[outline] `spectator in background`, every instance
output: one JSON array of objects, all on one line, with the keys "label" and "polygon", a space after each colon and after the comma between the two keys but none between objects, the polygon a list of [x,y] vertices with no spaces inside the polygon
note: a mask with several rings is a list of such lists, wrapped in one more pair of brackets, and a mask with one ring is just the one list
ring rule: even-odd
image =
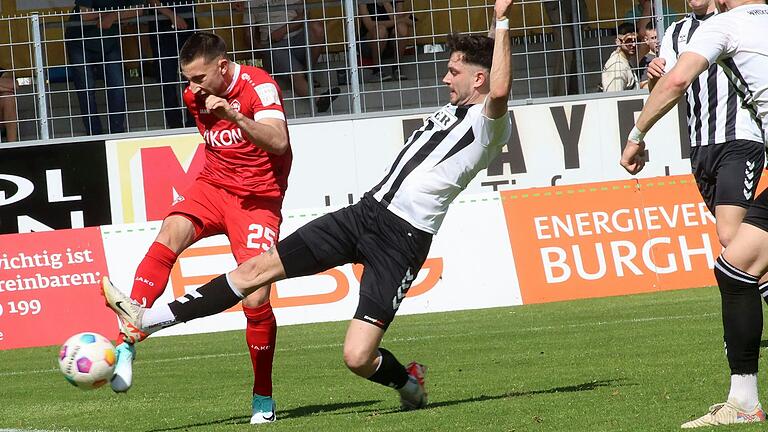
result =
[{"label": "spectator in background", "polygon": [[98,117],[98,110],[96,104],[96,70],[103,72],[107,93],[107,109],[109,113],[109,125],[107,133],[120,133],[125,131],[126,105],[122,56],[119,32],[120,19],[136,18],[141,12],[140,8],[127,11],[106,10],[140,5],[140,0],[75,0],[75,7],[65,31],[65,43],[69,66],[69,75],[76,87],[81,114],[87,134],[96,135],[103,133],[102,124]]},{"label": "spectator in background", "polygon": [[658,54],[659,43],[657,30],[649,24],[646,29],[644,41],[648,48],[648,53],[655,58]]},{"label": "spectator in background", "polygon": [[658,53],[659,43],[658,44],[657,30],[653,28],[652,23],[649,22],[646,29],[643,44],[646,54],[640,58],[638,63],[640,76],[640,88],[646,88],[648,84],[647,68],[653,59],[657,57]]},{"label": "spectator in background", "polygon": [[16,99],[16,83],[13,77],[8,75],[4,69],[0,69],[0,129],[1,141],[6,142],[18,141],[18,136],[17,110]]},{"label": "spectator in background", "polygon": [[[637,30],[637,40],[643,42],[637,46],[635,65],[636,64],[641,67],[641,73],[645,70],[645,66],[640,66],[644,57],[650,52],[650,45],[645,42],[649,39],[648,31],[652,31],[656,35],[656,24],[653,19],[655,13],[653,0],[638,0],[634,8],[627,11],[625,15],[627,22],[633,24]],[[676,12],[669,8],[666,2],[663,6],[664,28],[671,26],[676,19]]]},{"label": "spectator in background", "polygon": [[[304,6],[304,0],[248,0],[248,9],[245,13],[245,20],[252,26],[257,26],[259,32],[258,45],[268,50],[265,60],[274,78],[283,81],[290,79],[294,96],[305,97],[310,96],[310,82],[307,76],[308,65],[316,66],[325,42],[325,33],[323,23],[318,21],[309,21]],[[318,112],[328,111],[332,102],[336,99],[340,89],[336,87],[323,92],[314,102]],[[241,10],[245,9],[246,2],[236,4],[236,9]],[[307,42],[309,42],[309,58],[307,58]]]},{"label": "spectator in background", "polygon": [[638,80],[631,67],[630,60],[636,53],[637,36],[634,25],[629,23],[623,23],[618,27],[617,32],[616,43],[617,47],[606,62],[602,71],[602,91],[607,92],[629,90],[638,88]]},{"label": "spectator in background", "polygon": [[158,79],[162,86],[162,101],[166,128],[195,127],[195,120],[182,105],[180,87],[181,81],[178,57],[180,48],[195,31],[198,27],[194,14],[194,5],[190,1],[184,0],[169,1],[149,0],[149,6],[167,6],[153,9],[154,18],[149,22],[150,42],[153,58],[157,59],[158,73]]},{"label": "spectator in background", "polygon": [[579,92],[578,86],[575,51],[573,23],[579,23],[587,19],[586,6],[584,0],[577,0],[577,6],[578,10],[574,11],[571,0],[560,0],[544,2],[544,8],[549,21],[552,26],[554,39],[553,43],[547,46],[548,51],[558,52],[553,69],[549,71],[550,76],[555,76],[550,79],[550,96],[573,95]]},{"label": "spectator in background", "polygon": [[[365,3],[358,4],[359,30],[360,40],[369,41],[363,44],[363,54],[370,58],[376,66],[373,70],[375,81],[403,80],[408,79],[399,71],[399,64],[408,45],[402,39],[413,35],[414,20],[411,14],[404,11],[404,0],[394,2],[389,1]],[[385,58],[394,60],[391,69],[391,74],[380,67]]]}]

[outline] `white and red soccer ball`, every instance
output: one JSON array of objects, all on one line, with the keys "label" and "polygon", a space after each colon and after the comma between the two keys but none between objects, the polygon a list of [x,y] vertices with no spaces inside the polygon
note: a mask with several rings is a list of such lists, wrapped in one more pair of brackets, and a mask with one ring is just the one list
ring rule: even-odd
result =
[{"label": "white and red soccer ball", "polygon": [[116,353],[113,344],[106,338],[99,334],[91,332],[83,332],[70,337],[62,346],[59,355],[59,366],[66,380],[73,385],[84,390],[95,389],[109,382],[113,374],[116,361]]}]

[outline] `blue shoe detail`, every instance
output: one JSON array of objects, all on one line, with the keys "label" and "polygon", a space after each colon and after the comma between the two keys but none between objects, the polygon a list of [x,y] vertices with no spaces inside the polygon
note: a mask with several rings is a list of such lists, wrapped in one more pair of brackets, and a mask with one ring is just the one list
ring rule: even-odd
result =
[{"label": "blue shoe detail", "polygon": [[132,387],[132,364],[136,354],[135,345],[124,342],[117,346],[116,351],[117,357],[115,371],[110,383],[112,390],[119,393],[126,392]]},{"label": "blue shoe detail", "polygon": [[252,417],[250,423],[253,424],[257,424],[273,422],[276,420],[275,405],[273,398],[269,396],[262,396],[254,393],[252,401]]}]

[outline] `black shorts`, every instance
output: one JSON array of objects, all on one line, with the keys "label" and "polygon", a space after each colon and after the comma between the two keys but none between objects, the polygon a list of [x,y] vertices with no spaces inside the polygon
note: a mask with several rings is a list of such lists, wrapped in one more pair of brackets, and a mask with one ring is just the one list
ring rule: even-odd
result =
[{"label": "black shorts", "polygon": [[757,196],[752,204],[749,208],[743,222],[757,227],[768,233],[768,189],[766,189]]},{"label": "black shorts", "polygon": [[733,205],[748,208],[753,200],[755,192],[765,164],[765,145],[760,142],[744,140],[735,140],[722,144],[692,147],[690,156],[693,175],[704,201],[711,212],[715,215],[715,207],[719,205]]},{"label": "black shorts", "polygon": [[356,204],[322,216],[303,226],[277,244],[277,251],[283,264],[287,278],[311,275],[347,263],[360,263],[365,265],[360,285],[360,299],[354,318],[373,324],[385,330],[392,321],[400,304],[427,257],[432,239],[432,234],[418,229],[385,208],[383,204],[367,195]]}]

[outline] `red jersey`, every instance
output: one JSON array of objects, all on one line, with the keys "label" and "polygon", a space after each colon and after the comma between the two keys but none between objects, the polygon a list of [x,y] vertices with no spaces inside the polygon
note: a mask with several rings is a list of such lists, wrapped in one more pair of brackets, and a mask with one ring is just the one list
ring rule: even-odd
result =
[{"label": "red jersey", "polygon": [[[230,121],[219,118],[205,108],[204,98],[194,95],[188,86],[184,92],[184,102],[194,116],[197,126],[205,141],[206,163],[198,178],[240,196],[255,195],[266,197],[282,198],[285,193],[292,160],[291,147],[282,155],[271,154],[249,142],[240,127]],[[277,118],[285,120],[281,91],[269,74],[260,68],[235,64],[234,76],[225,97],[230,106],[244,115],[257,121],[266,118]]]}]

